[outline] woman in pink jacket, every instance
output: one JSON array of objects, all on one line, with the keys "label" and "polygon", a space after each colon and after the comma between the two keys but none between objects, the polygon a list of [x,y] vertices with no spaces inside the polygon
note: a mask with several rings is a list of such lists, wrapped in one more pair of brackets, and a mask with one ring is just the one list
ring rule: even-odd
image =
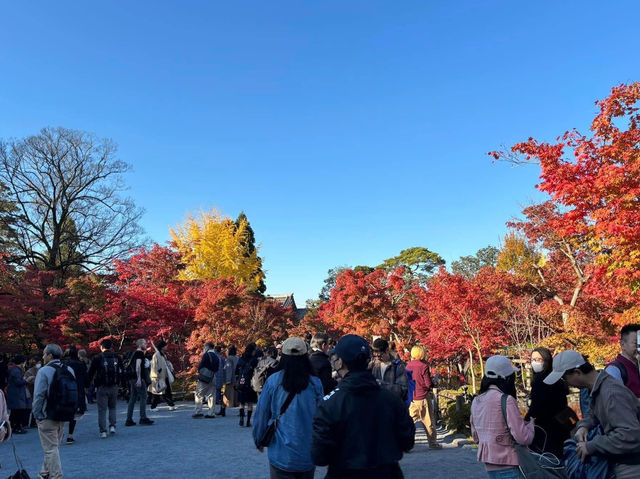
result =
[{"label": "woman in pink jacket", "polygon": [[[534,440],[534,423],[533,419],[529,422],[524,421],[517,406],[515,384],[515,374],[517,370],[508,358],[497,355],[489,358],[485,364],[485,375],[482,380],[480,395],[474,399],[471,408],[471,429],[473,438],[478,445],[478,460],[484,463],[490,479],[520,479],[517,454],[512,442],[512,436],[519,444],[528,445]],[[508,395],[506,404],[507,416],[507,425],[504,420],[501,407],[501,399],[504,394]]]}]

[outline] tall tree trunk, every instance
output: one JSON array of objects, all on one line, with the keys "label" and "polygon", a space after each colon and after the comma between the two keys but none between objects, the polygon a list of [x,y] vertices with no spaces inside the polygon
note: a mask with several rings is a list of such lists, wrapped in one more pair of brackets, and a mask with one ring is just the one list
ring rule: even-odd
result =
[{"label": "tall tree trunk", "polygon": [[472,389],[474,396],[477,392],[475,375],[474,368],[473,353],[471,349],[468,349],[469,358],[470,364],[470,369],[472,385]]}]

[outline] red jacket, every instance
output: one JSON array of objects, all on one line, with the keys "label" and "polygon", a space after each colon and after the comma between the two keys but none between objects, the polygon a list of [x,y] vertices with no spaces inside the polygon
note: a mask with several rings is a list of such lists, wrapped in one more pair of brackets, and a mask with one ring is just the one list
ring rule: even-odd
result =
[{"label": "red jacket", "polygon": [[412,400],[420,400],[425,399],[432,388],[432,382],[427,364],[420,360],[411,360],[406,366],[405,370],[411,371],[413,380],[415,383],[415,387]]}]

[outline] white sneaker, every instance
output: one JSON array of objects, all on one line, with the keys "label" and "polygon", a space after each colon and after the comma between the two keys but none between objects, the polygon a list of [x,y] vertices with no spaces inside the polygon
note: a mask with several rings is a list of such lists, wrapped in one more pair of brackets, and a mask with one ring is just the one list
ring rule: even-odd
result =
[{"label": "white sneaker", "polygon": [[111,435],[113,435],[116,433],[116,429],[115,426],[110,426],[109,431]]},{"label": "white sneaker", "polygon": [[171,406],[167,409],[169,409],[169,411],[173,411],[178,409],[178,407],[176,406]]},{"label": "white sneaker", "polygon": [[107,438],[107,432],[101,432],[100,434],[100,438],[103,439]]}]

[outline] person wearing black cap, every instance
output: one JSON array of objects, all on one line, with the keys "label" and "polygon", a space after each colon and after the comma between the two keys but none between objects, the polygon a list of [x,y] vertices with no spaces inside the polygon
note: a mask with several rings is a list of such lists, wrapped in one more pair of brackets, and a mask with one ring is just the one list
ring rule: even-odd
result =
[{"label": "person wearing black cap", "polygon": [[122,378],[123,368],[121,360],[117,354],[112,351],[113,344],[111,339],[104,339],[100,344],[101,353],[93,357],[87,377],[87,385],[92,381],[97,389],[98,419],[101,439],[107,438],[107,427],[106,422],[107,408],[109,412],[109,434],[116,434],[116,406],[117,402],[118,388]]},{"label": "person wearing black cap", "polygon": [[403,402],[397,395],[380,387],[367,367],[370,359],[370,349],[366,340],[356,335],[343,336],[331,352],[333,367],[342,379],[336,389],[326,396],[319,405],[314,419],[311,452],[315,465],[328,466],[327,479],[374,478],[403,478],[399,463],[404,452],[411,450],[414,444],[415,426]]}]

